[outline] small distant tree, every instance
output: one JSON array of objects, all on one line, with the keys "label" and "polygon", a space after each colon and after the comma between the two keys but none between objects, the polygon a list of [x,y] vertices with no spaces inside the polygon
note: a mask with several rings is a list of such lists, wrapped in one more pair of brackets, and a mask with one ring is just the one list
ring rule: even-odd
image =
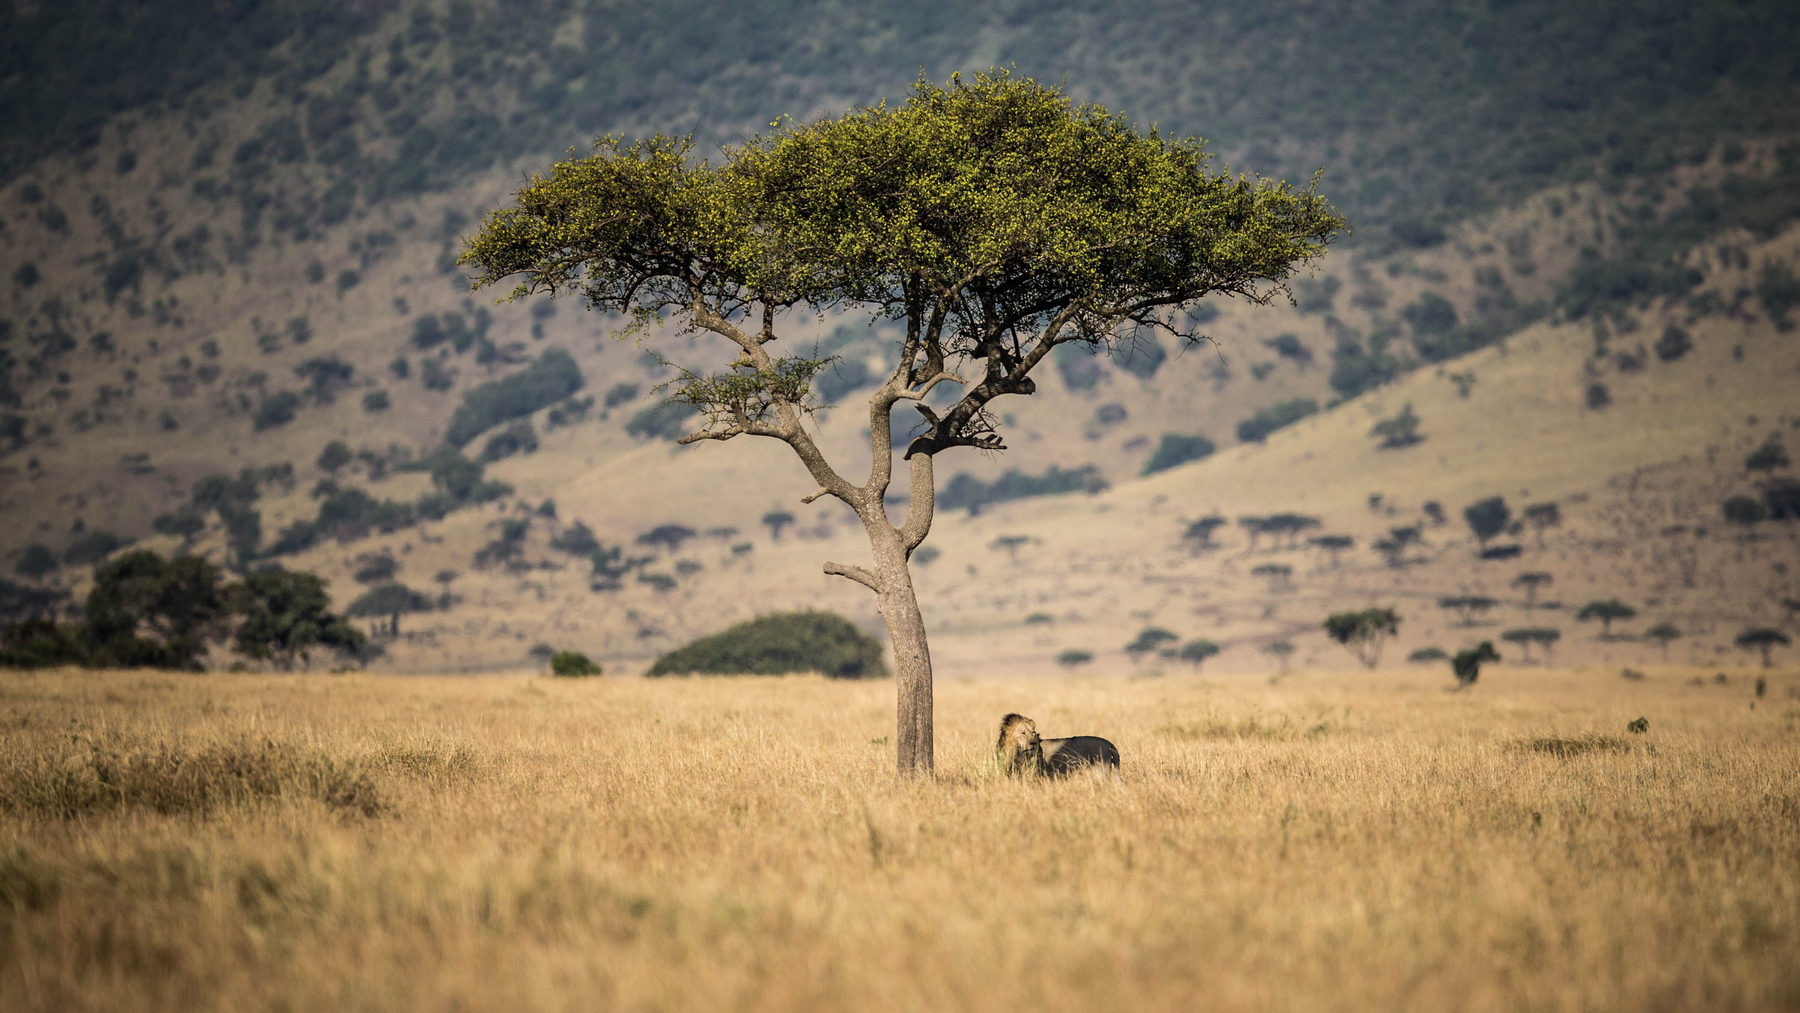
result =
[{"label": "small distant tree", "polygon": [[1475,625],[1477,617],[1492,609],[1498,603],[1493,598],[1475,595],[1439,597],[1438,604],[1441,608],[1453,611],[1458,615],[1460,625],[1467,627]]},{"label": "small distant tree", "polygon": [[1534,529],[1538,547],[1543,548],[1545,531],[1550,528],[1561,526],[1562,518],[1558,504],[1551,502],[1529,504],[1523,511],[1523,519]]},{"label": "small distant tree", "polygon": [[1522,573],[1513,579],[1512,586],[1523,588],[1526,597],[1525,608],[1528,613],[1535,607],[1537,595],[1540,589],[1553,583],[1555,578],[1549,572],[1535,571]]},{"label": "small distant tree", "polygon": [[1079,649],[1066,649],[1057,655],[1056,662],[1063,667],[1072,668],[1093,662],[1094,656],[1091,651]]},{"label": "small distant tree", "polygon": [[365,556],[357,561],[357,568],[352,576],[357,582],[372,585],[390,581],[399,570],[399,563],[393,556],[384,552]]},{"label": "small distant tree", "polygon": [[1602,639],[1611,639],[1611,622],[1618,620],[1628,620],[1635,617],[1637,613],[1634,608],[1616,599],[1590,601],[1576,614],[1577,621],[1587,621],[1597,619],[1602,622],[1603,628]]},{"label": "small distant tree", "polygon": [[796,521],[794,515],[786,511],[777,510],[764,514],[760,522],[769,527],[773,541],[779,541],[783,529],[791,525]]},{"label": "small distant tree", "polygon": [[1320,518],[1289,512],[1284,512],[1272,515],[1263,519],[1262,532],[1284,537],[1286,548],[1294,548],[1300,533],[1306,530],[1317,528],[1321,525]]},{"label": "small distant tree", "polygon": [[1739,648],[1760,650],[1762,667],[1772,667],[1771,651],[1774,646],[1788,646],[1791,642],[1787,636],[1778,630],[1771,628],[1752,628],[1744,631],[1736,637],[1735,642]]},{"label": "small distant tree", "polygon": [[1271,594],[1291,589],[1292,568],[1284,564],[1264,564],[1253,568],[1252,575],[1266,578]]},{"label": "small distant tree", "polygon": [[1197,554],[1208,551],[1215,547],[1212,536],[1216,530],[1229,522],[1224,517],[1212,514],[1189,523],[1182,536],[1183,543],[1187,545],[1190,551]]},{"label": "small distant tree", "polygon": [[1399,449],[1415,445],[1423,441],[1424,437],[1417,432],[1420,421],[1411,404],[1407,403],[1400,414],[1378,421],[1369,434],[1381,440],[1380,449]]},{"label": "small distant tree", "polygon": [[1381,652],[1388,639],[1396,635],[1400,618],[1393,608],[1372,608],[1367,610],[1339,612],[1330,616],[1322,623],[1329,637],[1349,649],[1366,667],[1373,669],[1378,664]]},{"label": "small distant tree", "polygon": [[582,651],[566,650],[554,654],[550,659],[550,665],[553,676],[560,677],[588,677],[603,675],[601,667],[593,662]]},{"label": "small distant tree", "polygon": [[335,480],[339,471],[355,459],[354,451],[342,440],[334,440],[329,442],[321,452],[315,463],[318,468],[326,472]]},{"label": "small distant tree", "polygon": [[1238,518],[1237,523],[1245,532],[1249,539],[1249,551],[1256,552],[1259,537],[1268,530],[1266,517],[1252,515],[1245,515]]},{"label": "small distant tree", "polygon": [[1745,468],[1747,472],[1769,474],[1776,470],[1789,467],[1791,461],[1778,435],[1771,435],[1762,445],[1745,458]]},{"label": "small distant tree", "polygon": [[1406,554],[1411,547],[1422,542],[1421,530],[1418,525],[1390,528],[1389,536],[1374,543],[1371,547],[1383,555],[1385,563],[1391,568],[1400,569],[1407,564]]},{"label": "small distant tree", "polygon": [[402,584],[390,583],[373,589],[358,598],[347,607],[346,614],[355,617],[388,616],[389,620],[385,634],[390,638],[399,637],[399,616],[405,613],[430,611],[434,604],[429,597]]},{"label": "small distant tree", "polygon": [[671,553],[678,552],[683,544],[698,534],[694,529],[678,524],[665,524],[658,526],[647,532],[640,534],[635,540],[637,544],[661,548]]},{"label": "small distant tree", "polygon": [[1730,497],[1721,504],[1722,514],[1727,522],[1743,528],[1747,531],[1768,518],[1768,512],[1762,501],[1742,494]]},{"label": "small distant tree", "polygon": [[1284,639],[1271,642],[1263,646],[1261,650],[1277,659],[1278,667],[1278,675],[1284,675],[1288,673],[1289,659],[1295,651],[1295,646],[1289,641]]},{"label": "small distant tree", "polygon": [[1208,639],[1196,639],[1188,642],[1181,647],[1178,655],[1179,659],[1192,665],[1198,671],[1207,659],[1220,653],[1221,649],[1219,645]]},{"label": "small distant tree", "polygon": [[1645,631],[1644,637],[1657,641],[1662,651],[1663,660],[1667,663],[1670,642],[1681,637],[1681,633],[1679,629],[1671,624],[1664,622],[1651,627]]},{"label": "small distant tree", "polygon": [[529,649],[528,654],[537,664],[548,666],[552,658],[556,653],[555,649],[548,643],[539,642]]},{"label": "small distant tree", "polygon": [[1441,648],[1434,645],[1414,650],[1407,657],[1408,663],[1435,663],[1448,660],[1449,655]]},{"label": "small distant tree", "polygon": [[1500,657],[1490,641],[1484,641],[1475,648],[1459,651],[1452,661],[1453,673],[1457,681],[1456,690],[1462,690],[1474,685],[1478,679],[1481,665],[1485,662],[1498,662]]},{"label": "small distant tree", "polygon": [[1016,565],[1018,558],[1019,549],[1036,541],[1032,536],[1020,535],[1002,535],[991,542],[989,548],[994,549],[1005,550],[1009,557],[1009,562]]},{"label": "small distant tree", "polygon": [[1555,628],[1541,627],[1533,629],[1531,641],[1541,647],[1544,651],[1546,665],[1550,662],[1553,645],[1561,638],[1561,632]]},{"label": "small distant tree", "polygon": [[59,562],[55,552],[48,546],[40,542],[34,542],[22,549],[14,563],[15,571],[30,580],[39,580],[59,567]]},{"label": "small distant tree", "polygon": [[1496,496],[1483,499],[1465,508],[1464,516],[1483,550],[1489,541],[1506,530],[1511,521],[1511,511],[1502,497]]},{"label": "small distant tree", "polygon": [[1341,553],[1353,547],[1355,543],[1354,537],[1343,535],[1323,535],[1313,537],[1308,540],[1310,544],[1326,552],[1329,559],[1329,564],[1332,569],[1338,569]]},{"label": "small distant tree", "polygon": [[1177,641],[1179,636],[1168,630],[1158,627],[1146,627],[1124,648],[1135,662],[1140,662],[1145,655],[1156,652],[1165,644]]}]

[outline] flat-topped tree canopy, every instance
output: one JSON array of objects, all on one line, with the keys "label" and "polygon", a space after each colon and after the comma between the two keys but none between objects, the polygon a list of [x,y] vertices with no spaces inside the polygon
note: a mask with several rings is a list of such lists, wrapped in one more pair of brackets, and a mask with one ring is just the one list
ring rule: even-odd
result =
[{"label": "flat-topped tree canopy", "polygon": [[[723,165],[698,161],[686,139],[658,136],[633,143],[601,137],[590,156],[561,161],[519,191],[517,206],[490,211],[460,261],[478,269],[477,287],[524,275],[512,294],[576,292],[596,308],[667,319],[759,345],[774,339],[773,316],[786,308],[834,310],[858,306],[905,325],[904,378],[920,385],[968,360],[986,359],[986,370],[967,379],[965,396],[908,450],[909,455],[959,445],[1000,446],[976,416],[997,394],[1033,392],[1026,375],[1056,343],[1108,340],[1130,327],[1157,327],[1194,339],[1175,308],[1217,292],[1266,303],[1299,266],[1321,254],[1344,222],[1315,189],[1215,170],[1201,140],[1140,131],[1126,119],[1000,70],[939,87],[920,80],[905,104],[872,106],[802,125],[780,120],[769,132],[723,150]],[[687,378],[674,393],[708,414],[707,437],[736,435],[772,414],[761,396],[746,400],[742,374],[762,373],[767,400],[801,406],[817,362],[797,355],[739,362],[728,375]]]},{"label": "flat-topped tree canopy", "polygon": [[[574,292],[594,308],[628,314],[634,329],[664,322],[725,337],[740,350],[724,368],[703,374],[683,367],[670,392],[704,420],[682,442],[762,435],[788,443],[820,488],[856,511],[870,538],[875,567],[827,562],[825,569],[874,589],[894,644],[899,705],[896,747],[902,772],[931,769],[931,663],[907,562],[929,532],[935,508],[933,455],[956,446],[1005,449],[987,402],[1000,395],[1035,393],[1031,373],[1059,343],[1106,343],[1155,329],[1198,342],[1185,306],[1218,292],[1264,304],[1285,291],[1285,279],[1322,253],[1345,223],[1315,188],[1216,170],[1201,140],[1168,136],[1001,70],[938,86],[920,79],[904,103],[875,105],[805,124],[777,118],[768,132],[724,149],[717,165],[696,158],[688,138],[598,139],[592,154],[559,162],[518,191],[516,205],[488,212],[459,261],[476,269],[475,288],[521,276],[509,298]],[[869,399],[870,473],[856,485],[833,469],[801,422],[820,403],[811,384],[827,360],[771,351],[788,310],[815,314],[854,311],[900,326],[891,369]],[[895,527],[882,508],[892,474],[891,411],[900,401],[913,401],[928,427],[906,444],[910,490],[905,522]],[[940,412],[922,402],[944,382],[961,388],[961,396]]]}]

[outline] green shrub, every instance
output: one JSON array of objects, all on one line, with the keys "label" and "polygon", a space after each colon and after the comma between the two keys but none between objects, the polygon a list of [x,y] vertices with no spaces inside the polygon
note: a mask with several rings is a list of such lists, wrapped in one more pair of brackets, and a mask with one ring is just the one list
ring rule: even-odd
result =
[{"label": "green shrub", "polygon": [[539,446],[539,441],[529,419],[519,419],[493,435],[486,442],[480,456],[481,461],[491,463],[514,455],[535,453]]},{"label": "green shrub", "polygon": [[646,674],[652,676],[704,673],[768,675],[817,671],[833,678],[887,677],[883,645],[844,618],[828,612],[775,613],[734,626],[722,632],[695,641],[659,658]]},{"label": "green shrub", "polygon": [[516,374],[483,384],[465,393],[463,403],[455,412],[446,430],[445,442],[450,447],[461,448],[482,432],[496,425],[524,416],[555,403],[575,393],[585,382],[572,356],[560,348],[548,348],[533,364]]},{"label": "green shrub", "polygon": [[1165,433],[1141,473],[1148,475],[1210,456],[1216,449],[1212,442],[1201,434],[1188,435]]},{"label": "green shrub", "polygon": [[559,677],[579,677],[598,676],[603,674],[600,666],[594,663],[583,653],[571,649],[554,653],[550,659],[550,666],[553,675]]},{"label": "green shrub", "polygon": [[1309,398],[1295,398],[1275,404],[1238,423],[1236,429],[1239,440],[1243,442],[1260,442],[1274,432],[1319,412],[1317,402]]},{"label": "green shrub", "polygon": [[377,413],[387,411],[391,406],[390,394],[385,390],[375,390],[365,394],[362,400],[362,405],[365,412],[370,413]]},{"label": "green shrub", "polygon": [[1017,499],[1074,492],[1098,493],[1109,488],[1109,484],[1091,464],[1070,471],[1053,465],[1040,476],[1032,476],[1010,468],[992,483],[984,483],[966,472],[955,475],[936,496],[938,509],[966,509],[973,515],[989,504]]},{"label": "green shrub", "polygon": [[673,402],[666,402],[646,407],[633,414],[626,424],[626,433],[638,439],[677,439],[689,432],[689,424],[697,416],[693,409],[685,405]]},{"label": "green shrub", "polygon": [[260,400],[253,415],[253,429],[259,432],[285,425],[293,421],[302,399],[294,392],[282,390],[271,394],[264,394]]}]

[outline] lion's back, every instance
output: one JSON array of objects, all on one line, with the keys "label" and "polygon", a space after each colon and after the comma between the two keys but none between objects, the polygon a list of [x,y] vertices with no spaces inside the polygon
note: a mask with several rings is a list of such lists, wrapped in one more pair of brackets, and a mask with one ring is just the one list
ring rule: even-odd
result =
[{"label": "lion's back", "polygon": [[1116,770],[1120,764],[1119,752],[1115,745],[1107,739],[1095,736],[1075,736],[1071,737],[1041,740],[1045,767],[1053,774],[1064,774],[1092,766],[1104,766]]}]

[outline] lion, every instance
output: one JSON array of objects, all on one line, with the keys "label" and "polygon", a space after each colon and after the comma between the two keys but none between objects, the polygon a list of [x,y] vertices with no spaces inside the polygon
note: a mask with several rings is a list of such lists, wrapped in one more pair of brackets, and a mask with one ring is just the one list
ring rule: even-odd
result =
[{"label": "lion", "polygon": [[1116,771],[1120,765],[1119,751],[1111,741],[1095,736],[1078,736],[1048,739],[1041,738],[1032,719],[1013,713],[1003,717],[997,743],[997,752],[1003,770],[1010,776],[1035,775],[1059,777],[1091,767],[1104,767]]}]

